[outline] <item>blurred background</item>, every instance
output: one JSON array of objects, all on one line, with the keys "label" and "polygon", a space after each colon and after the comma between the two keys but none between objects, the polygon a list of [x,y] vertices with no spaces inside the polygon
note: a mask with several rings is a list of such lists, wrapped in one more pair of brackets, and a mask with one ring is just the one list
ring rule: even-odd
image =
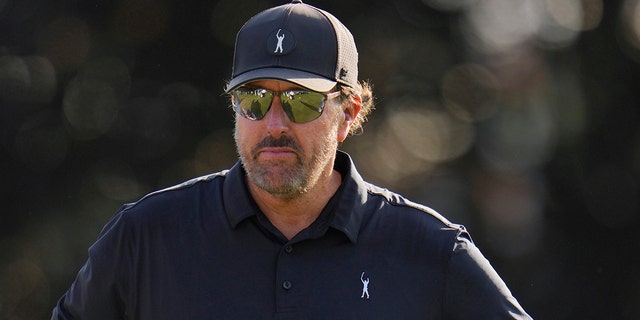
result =
[{"label": "blurred background", "polygon": [[[360,53],[360,78],[372,81],[377,105],[362,133],[349,139],[341,148],[351,153],[364,178],[434,208],[454,222],[465,224],[478,244],[527,311],[537,319],[640,319],[640,242],[634,234],[639,222],[640,120],[640,0],[407,0],[335,1],[308,0],[312,4],[332,12],[353,31]],[[137,200],[146,193],[231,166],[237,160],[232,137],[233,115],[222,89],[230,76],[235,34],[245,20],[261,10],[287,1],[238,0],[0,0],[0,319],[45,319],[73,280],[102,227],[122,204]]]}]

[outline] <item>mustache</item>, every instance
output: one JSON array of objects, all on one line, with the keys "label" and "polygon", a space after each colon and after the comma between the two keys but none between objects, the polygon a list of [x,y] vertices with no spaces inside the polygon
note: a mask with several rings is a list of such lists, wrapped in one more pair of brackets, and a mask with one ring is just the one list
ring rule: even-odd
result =
[{"label": "mustache", "polygon": [[298,143],[294,139],[289,136],[282,135],[277,139],[271,136],[267,136],[256,145],[252,150],[254,154],[258,153],[260,149],[272,147],[285,147],[290,148],[301,154],[302,150]]}]

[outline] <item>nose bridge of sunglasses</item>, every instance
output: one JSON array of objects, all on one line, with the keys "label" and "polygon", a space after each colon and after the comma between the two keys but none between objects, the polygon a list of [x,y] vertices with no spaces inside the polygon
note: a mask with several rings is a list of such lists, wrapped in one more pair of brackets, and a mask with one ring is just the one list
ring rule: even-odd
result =
[{"label": "nose bridge of sunglasses", "polygon": [[[271,114],[271,118],[276,116],[281,118],[286,117],[293,121],[291,117],[290,113],[285,105],[285,100],[283,100],[283,93],[273,92],[270,100],[267,109],[268,114]],[[265,113],[265,118],[267,115]]]}]

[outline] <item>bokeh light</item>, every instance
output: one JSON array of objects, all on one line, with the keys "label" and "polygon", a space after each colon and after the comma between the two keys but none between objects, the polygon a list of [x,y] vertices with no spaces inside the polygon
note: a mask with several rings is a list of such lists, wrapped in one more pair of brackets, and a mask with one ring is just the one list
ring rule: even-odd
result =
[{"label": "bokeh light", "polygon": [[30,117],[23,122],[16,133],[12,151],[14,158],[24,164],[31,170],[38,172],[47,172],[59,166],[65,159],[71,144],[71,140],[67,134],[58,116],[50,111],[43,111],[31,117]]},{"label": "bokeh light", "polygon": [[25,109],[35,105],[50,103],[55,94],[57,85],[56,72],[52,64],[47,58],[40,56],[32,56],[22,57],[10,55],[0,56],[0,86],[2,100],[8,103],[20,103]]},{"label": "bokeh light", "polygon": [[52,62],[58,72],[67,71],[79,66],[84,62],[88,55],[91,47],[91,36],[89,28],[86,22],[76,17],[70,16],[56,17],[40,29],[36,39],[36,43],[38,50]]},{"label": "bokeh light", "polygon": [[172,10],[168,1],[162,0],[128,0],[126,1],[116,1],[117,5],[115,11],[112,24],[112,31],[115,39],[123,44],[133,46],[139,46],[147,44],[161,37],[168,27],[171,17]]},{"label": "bokeh light", "polygon": [[91,167],[91,173],[96,187],[102,195],[109,199],[124,202],[132,201],[142,196],[142,187],[139,182],[132,167],[124,161],[112,159],[102,159]]},{"label": "bokeh light", "polygon": [[477,2],[477,0],[422,0],[423,3],[435,9],[445,11],[458,11],[467,8],[471,5]]},{"label": "bokeh light", "polygon": [[468,123],[460,121],[451,117],[448,113],[435,111],[415,111],[403,110],[393,114],[389,118],[388,126],[390,131],[395,137],[400,145],[402,145],[408,154],[417,159],[433,163],[441,163],[451,161],[465,154],[470,148],[473,143],[474,137],[473,130]]},{"label": "bokeh light", "polygon": [[466,64],[457,66],[450,68],[442,79],[442,97],[446,107],[452,115],[462,120],[473,122],[484,120],[490,117],[497,111],[499,102],[498,82],[495,76],[486,68],[477,64]]},{"label": "bokeh light", "polygon": [[627,50],[625,52],[635,59],[640,61],[640,1],[636,0],[625,0],[621,11],[620,12],[620,17],[618,33],[620,33],[621,43],[622,48]]},{"label": "bokeh light", "polygon": [[499,255],[514,258],[520,257],[530,254],[536,249],[544,235],[543,224],[543,207],[545,191],[539,177],[518,173],[508,173],[480,171],[475,175],[474,186],[474,198],[477,205],[487,239],[487,241]]},{"label": "bokeh light", "polygon": [[[40,317],[40,312],[41,308],[46,308],[49,304],[50,286],[41,264],[37,261],[33,261],[34,257],[30,256],[24,256],[11,262],[0,269],[0,302],[1,300],[0,310],[7,319],[34,319]],[[34,248],[26,247],[22,247],[20,251],[34,251]]]},{"label": "bokeh light", "polygon": [[479,1],[466,12],[464,24],[464,37],[472,48],[480,52],[491,53],[510,50],[515,47],[525,44],[532,39],[543,20],[543,2],[535,0],[520,0],[516,1],[506,0],[486,0]]},{"label": "bokeh light", "polygon": [[107,132],[118,114],[118,103],[115,92],[112,87],[105,83],[97,80],[78,80],[69,85],[65,93],[63,105],[65,118],[69,124],[74,137],[82,139],[93,139]]},{"label": "bokeh light", "polygon": [[8,102],[24,100],[27,95],[26,93],[30,84],[30,77],[28,68],[24,59],[17,56],[8,55],[0,57],[0,83],[2,90],[2,96],[3,100]]},{"label": "bokeh light", "polygon": [[477,147],[480,155],[487,165],[503,171],[525,171],[543,165],[550,159],[556,143],[556,133],[554,119],[545,104],[529,104],[516,107],[504,107],[499,114],[479,127]]},{"label": "bokeh light", "polygon": [[114,138],[126,140],[131,148],[130,152],[132,157],[138,160],[145,160],[156,159],[165,156],[170,149],[175,146],[181,136],[182,122],[177,110],[173,108],[169,101],[163,100],[156,97],[138,97],[128,101],[121,111],[116,123],[116,127],[111,134]]}]

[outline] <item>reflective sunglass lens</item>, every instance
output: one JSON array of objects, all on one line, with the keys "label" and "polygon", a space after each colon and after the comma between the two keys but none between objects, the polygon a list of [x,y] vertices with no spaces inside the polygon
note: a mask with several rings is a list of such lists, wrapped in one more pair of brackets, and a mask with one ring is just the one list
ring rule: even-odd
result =
[{"label": "reflective sunglass lens", "polygon": [[263,119],[270,107],[273,97],[273,93],[263,89],[258,89],[254,90],[236,90],[233,94],[233,104],[236,109],[236,111],[246,118],[252,120],[258,120]]},{"label": "reflective sunglass lens", "polygon": [[321,93],[305,91],[288,91],[281,94],[282,104],[284,110],[292,121],[298,123],[305,123],[317,119],[322,113],[324,106],[324,97]]}]

